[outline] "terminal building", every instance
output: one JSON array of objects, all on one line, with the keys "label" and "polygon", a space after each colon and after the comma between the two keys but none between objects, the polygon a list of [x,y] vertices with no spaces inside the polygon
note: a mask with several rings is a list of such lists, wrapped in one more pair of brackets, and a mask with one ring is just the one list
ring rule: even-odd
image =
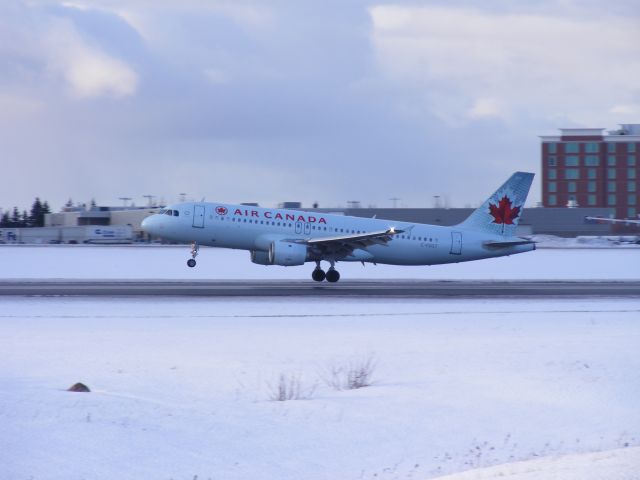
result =
[{"label": "terminal building", "polygon": [[[609,209],[609,216],[621,219],[638,219],[638,193],[640,186],[639,164],[638,159],[640,155],[640,124],[622,124],[619,129],[604,133],[605,128],[570,128],[560,129],[560,135],[541,137],[542,205],[547,208],[572,207],[596,207]],[[621,225],[616,227],[616,231],[638,231],[637,227],[630,225]]]}]

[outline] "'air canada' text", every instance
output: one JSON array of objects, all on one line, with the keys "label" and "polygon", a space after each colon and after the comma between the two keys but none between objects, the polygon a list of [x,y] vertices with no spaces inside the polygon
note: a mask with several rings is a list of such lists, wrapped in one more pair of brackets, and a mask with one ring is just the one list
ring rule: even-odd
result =
[{"label": "'air canada' text", "polygon": [[234,216],[240,216],[258,218],[262,217],[271,220],[277,220],[310,223],[327,224],[325,217],[318,217],[310,215],[305,215],[298,213],[285,213],[268,211],[246,210],[236,209],[234,212]]}]

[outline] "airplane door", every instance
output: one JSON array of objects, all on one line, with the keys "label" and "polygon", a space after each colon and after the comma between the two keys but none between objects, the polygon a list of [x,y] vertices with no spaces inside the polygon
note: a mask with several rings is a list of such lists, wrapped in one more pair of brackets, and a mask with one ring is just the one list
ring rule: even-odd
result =
[{"label": "airplane door", "polygon": [[301,234],[303,229],[303,223],[301,222],[296,222],[295,227],[295,233],[297,234]]},{"label": "airplane door", "polygon": [[195,205],[194,207],[193,222],[192,226],[195,228],[204,228],[205,207],[200,205]]},{"label": "airplane door", "polygon": [[461,232],[451,232],[452,238],[452,240],[450,254],[459,255],[461,255],[462,245],[462,236]]},{"label": "airplane door", "polygon": [[305,235],[309,235],[311,230],[311,225],[309,223],[305,223],[304,226],[304,231]]}]

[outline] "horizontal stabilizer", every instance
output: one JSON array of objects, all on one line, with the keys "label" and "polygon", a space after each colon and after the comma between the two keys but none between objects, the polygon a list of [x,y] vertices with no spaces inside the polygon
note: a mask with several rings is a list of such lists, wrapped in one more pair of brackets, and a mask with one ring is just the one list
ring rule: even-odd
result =
[{"label": "horizontal stabilizer", "polygon": [[493,248],[502,248],[522,245],[535,244],[536,242],[530,240],[522,239],[510,241],[490,241],[484,242],[485,246]]}]

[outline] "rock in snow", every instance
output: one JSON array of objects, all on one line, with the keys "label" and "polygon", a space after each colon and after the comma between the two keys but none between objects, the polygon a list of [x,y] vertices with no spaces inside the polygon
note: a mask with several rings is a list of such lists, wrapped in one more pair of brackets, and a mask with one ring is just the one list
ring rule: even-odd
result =
[{"label": "rock in snow", "polygon": [[85,384],[78,382],[67,389],[67,391],[72,392],[90,392],[90,390]]}]

